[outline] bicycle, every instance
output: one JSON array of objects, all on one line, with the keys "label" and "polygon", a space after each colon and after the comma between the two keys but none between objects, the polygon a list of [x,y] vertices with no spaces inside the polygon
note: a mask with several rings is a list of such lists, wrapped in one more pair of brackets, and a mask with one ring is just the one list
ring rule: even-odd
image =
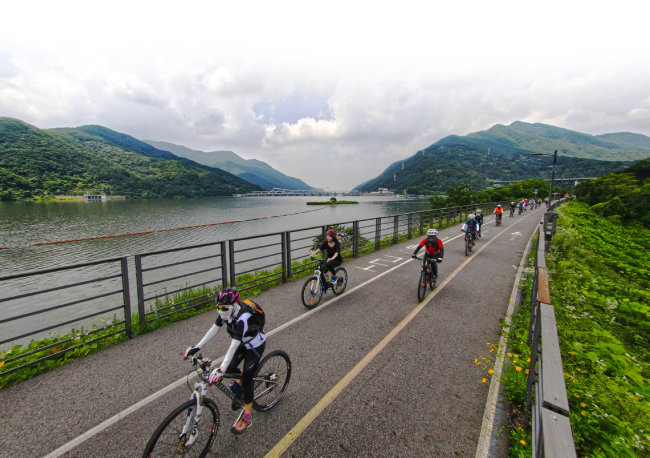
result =
[{"label": "bicycle", "polygon": [[466,231],[464,241],[465,239],[465,254],[467,257],[471,253],[473,244],[473,236],[471,232],[470,231]]},{"label": "bicycle", "polygon": [[[195,368],[188,375],[188,387],[192,392],[190,399],[179,406],[170,413],[155,430],[144,450],[143,457],[174,455],[205,457],[214,442],[220,422],[219,410],[215,401],[205,396],[208,390],[211,360],[205,359],[200,353],[191,357],[190,361]],[[288,355],[279,349],[266,355],[261,361],[253,377],[254,387],[253,409],[257,411],[268,411],[278,403],[285,391],[291,377],[291,362]],[[232,402],[232,410],[241,410],[234,424],[240,420],[244,412],[244,401],[225,385],[221,379],[212,385],[218,387]],[[189,377],[195,370],[200,378],[194,385],[194,391],[190,388]],[[224,378],[241,380],[242,375],[238,373],[225,373]],[[209,419],[204,421],[203,415],[207,407]]]},{"label": "bicycle", "polygon": [[514,208],[511,208],[509,213],[509,217],[512,218],[514,215],[514,210],[515,212]]},{"label": "bicycle", "polygon": [[424,298],[426,294],[427,284],[432,291],[436,287],[438,270],[436,265],[443,260],[438,257],[434,263],[432,258],[431,262],[426,261],[425,257],[421,257],[415,256],[415,259],[422,260],[422,269],[418,284],[418,300],[421,302]]},{"label": "bicycle", "polygon": [[496,219],[495,217],[496,226],[500,226],[502,223],[502,213],[496,213]]},{"label": "bicycle", "polygon": [[523,206],[519,206],[518,209],[518,215],[521,215],[523,212]]},{"label": "bicycle", "polygon": [[347,271],[342,267],[336,268],[334,274],[337,278],[336,284],[332,284],[323,273],[325,269],[326,260],[319,260],[313,276],[306,280],[302,290],[302,301],[304,306],[309,309],[315,308],[320,302],[322,297],[330,287],[335,295],[341,295],[347,286],[348,278]]}]

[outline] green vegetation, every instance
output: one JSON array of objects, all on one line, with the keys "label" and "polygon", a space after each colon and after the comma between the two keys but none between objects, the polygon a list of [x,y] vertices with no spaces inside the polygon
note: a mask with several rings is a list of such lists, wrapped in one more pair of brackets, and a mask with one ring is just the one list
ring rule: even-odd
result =
[{"label": "green vegetation", "polygon": [[71,129],[41,130],[11,118],[0,118],[0,200],[11,200],[49,198],[57,194],[83,195],[87,190],[94,194],[122,195],[132,198],[189,197],[224,195],[247,192],[260,188],[224,171],[204,166],[155,148],[136,139],[99,126],[87,126]]},{"label": "green vegetation", "polygon": [[[543,199],[549,195],[549,190],[550,184],[541,179],[529,179],[523,181],[511,184],[507,186],[491,189],[487,189],[476,192],[473,191],[470,185],[463,183],[447,188],[446,193],[447,197],[430,197],[432,208],[438,208],[468,205],[473,202],[490,202],[513,201],[518,202],[522,199],[527,198],[536,198]],[[554,192],[565,193],[566,189],[559,187],[554,187]],[[535,194],[534,190],[538,190],[538,195]]]},{"label": "green vegetation", "polygon": [[374,191],[381,187],[410,194],[430,194],[435,191],[441,191],[462,182],[468,184],[474,189],[485,189],[495,180],[512,181],[533,178],[550,178],[551,159],[547,156],[533,156],[537,153],[551,153],[558,149],[559,155],[556,170],[558,177],[593,177],[622,170],[625,166],[650,155],[650,138],[635,134],[614,134],[606,139],[541,124],[529,124],[516,122],[508,126],[495,126],[489,130],[468,135],[464,137],[449,136],[406,159],[392,164],[381,175],[356,187],[360,191]]},{"label": "green vegetation", "polygon": [[626,224],[636,221],[640,222],[650,229],[650,157],[628,168],[624,172],[605,175],[596,179],[583,182],[576,186],[575,192],[579,199],[589,204],[596,213],[607,218],[613,218],[614,221],[619,220]]},{"label": "green vegetation", "polygon": [[[578,456],[647,456],[650,452],[650,401],[650,264],[646,255],[650,247],[650,231],[638,223],[623,227],[616,219],[604,220],[584,203],[574,202],[559,207],[558,229],[546,258],[552,302],[555,309],[568,397],[571,411],[570,417]],[[529,309],[522,305],[513,317],[510,335],[510,350],[513,354],[530,355],[530,348],[526,346]],[[524,411],[526,376],[524,372],[508,369],[503,380],[508,396],[516,411]],[[529,456],[530,448],[522,445],[520,440],[531,443],[520,426],[511,433],[511,456]]]}]

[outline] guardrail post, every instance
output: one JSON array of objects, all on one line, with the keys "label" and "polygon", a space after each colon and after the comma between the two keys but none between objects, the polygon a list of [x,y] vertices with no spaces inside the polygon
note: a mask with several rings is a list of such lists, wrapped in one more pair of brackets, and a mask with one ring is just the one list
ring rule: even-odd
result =
[{"label": "guardrail post", "polygon": [[407,219],[407,240],[411,239],[412,225],[412,214],[408,214]]},{"label": "guardrail post", "polygon": [[144,300],[143,284],[142,265],[142,255],[135,255],[134,259],[135,263],[136,275],[136,280],[137,296],[138,304],[139,324],[143,326],[146,322],[146,314]]},{"label": "guardrail post", "polygon": [[532,338],[531,355],[531,361],[529,365],[529,371],[527,383],[526,406],[529,412],[532,404],[532,389],[536,379],[536,375],[535,373],[537,365],[538,353],[539,339],[541,332],[541,321],[539,315],[539,303],[537,303],[534,308],[533,313],[537,316],[534,323],[534,329]]},{"label": "guardrail post", "polygon": [[438,229],[441,229],[443,224],[443,215],[444,211],[443,209],[439,209],[438,216]]},{"label": "guardrail post", "polygon": [[123,294],[124,306],[125,331],[129,339],[133,337],[131,314],[130,297],[129,285],[128,272],[128,257],[122,257],[121,260],[122,289]]},{"label": "guardrail post", "polygon": [[228,242],[229,247],[228,247],[230,278],[230,282],[229,287],[236,287],[236,279],[235,258],[235,254],[234,241],[230,240]]},{"label": "guardrail post", "polygon": [[393,245],[397,244],[398,238],[399,220],[399,216],[395,215],[393,218]]},{"label": "guardrail post", "polygon": [[226,242],[222,241],[219,245],[220,245],[220,251],[221,273],[221,280],[222,286],[221,284],[222,289],[226,287],[228,276],[227,274],[228,270],[227,266],[226,249]]},{"label": "guardrail post", "polygon": [[354,221],[353,224],[353,257],[356,258],[359,256],[359,221]]},{"label": "guardrail post", "polygon": [[286,283],[287,279],[287,248],[286,233],[280,233],[281,243],[281,260],[282,266],[281,271],[282,279],[282,283]]},{"label": "guardrail post", "polygon": [[379,218],[376,218],[375,241],[375,249],[376,251],[380,250],[381,246],[381,217],[377,217]]},{"label": "guardrail post", "polygon": [[[424,213],[420,213],[420,234],[418,235],[422,236],[424,232],[424,221],[425,217]],[[429,213],[431,213],[430,211]]]},{"label": "guardrail post", "polygon": [[291,280],[292,270],[292,260],[291,249],[290,232],[285,232],[286,248],[286,262],[287,278]]}]

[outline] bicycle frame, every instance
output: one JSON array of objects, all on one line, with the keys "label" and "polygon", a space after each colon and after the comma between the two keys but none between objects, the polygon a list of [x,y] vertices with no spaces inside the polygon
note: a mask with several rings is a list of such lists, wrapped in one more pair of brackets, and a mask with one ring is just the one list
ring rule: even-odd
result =
[{"label": "bicycle frame", "polygon": [[[325,261],[321,260],[319,262],[318,260],[318,265],[315,270],[313,275],[317,277],[317,281],[314,287],[313,285],[312,288],[316,287],[316,291],[324,285],[327,285],[328,283],[323,273],[323,268],[326,263]],[[313,289],[311,292],[314,293]]]}]

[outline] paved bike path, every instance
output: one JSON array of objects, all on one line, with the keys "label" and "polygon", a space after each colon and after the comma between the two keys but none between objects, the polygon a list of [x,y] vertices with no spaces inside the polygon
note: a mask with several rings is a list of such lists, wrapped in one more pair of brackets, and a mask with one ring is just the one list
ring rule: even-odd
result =
[{"label": "paved bike path", "polygon": [[[372,454],[474,454],[488,387],[480,382],[483,375],[473,361],[487,352],[486,341],[497,341],[498,321],[505,312],[515,271],[526,241],[542,215],[540,210],[510,219],[506,217],[500,229],[489,223],[477,249],[502,232],[483,252],[471,254],[474,258],[300,436],[287,452],[291,455]],[[286,396],[270,413],[254,414],[254,428],[241,438],[226,432],[234,419],[223,396],[213,394],[220,407],[222,425],[213,449],[228,456],[248,453],[259,457],[274,446],[344,375],[418,304],[415,291],[420,265],[413,261],[352,292],[353,288],[408,260],[414,240],[344,263],[350,275],[349,294],[295,324],[269,337],[267,351],[278,348],[288,351],[293,361],[293,377]],[[179,359],[186,346],[195,343],[209,326],[214,314],[209,313],[142,336],[1,392],[2,412],[0,423],[6,435],[0,456],[44,455],[159,389],[179,379],[188,366]],[[132,456],[141,451],[154,428],[171,409],[188,398],[189,391],[183,385],[141,408],[69,451],[68,456]],[[299,299],[303,281],[294,281],[264,293],[257,298],[267,312],[268,331],[306,312]],[[445,262],[441,266],[439,282],[465,260],[461,237],[446,244]],[[203,350],[211,357],[224,354],[228,341],[220,335]],[[441,231],[443,239],[457,236],[459,226]],[[333,298],[330,291],[323,300]]]}]

